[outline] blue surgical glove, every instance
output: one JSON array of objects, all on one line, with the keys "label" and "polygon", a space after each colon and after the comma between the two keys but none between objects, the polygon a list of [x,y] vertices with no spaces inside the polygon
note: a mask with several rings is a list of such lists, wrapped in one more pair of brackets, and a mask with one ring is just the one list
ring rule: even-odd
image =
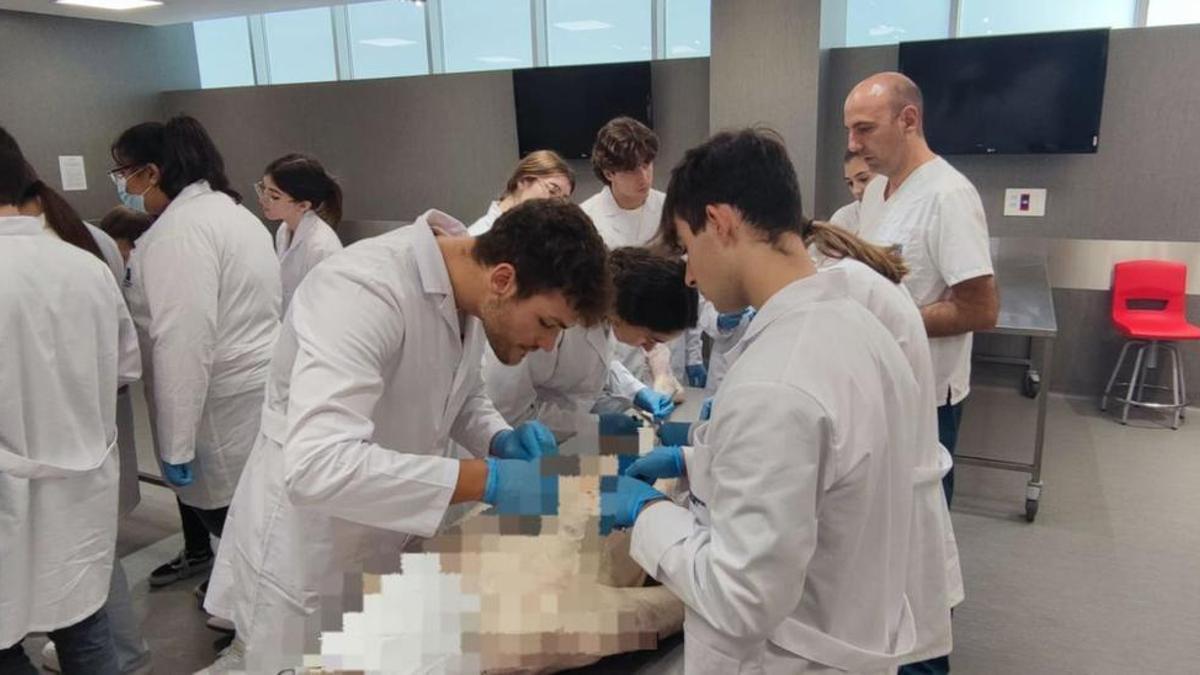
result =
[{"label": "blue surgical glove", "polygon": [[707,376],[707,370],[703,364],[694,364],[686,366],[685,370],[689,386],[698,388],[702,388],[706,386]]},{"label": "blue surgical glove", "polygon": [[754,310],[750,306],[741,310],[734,312],[719,314],[717,318],[717,329],[722,332],[727,332],[731,331],[741,324],[743,320],[749,321],[754,315]]},{"label": "blue surgical glove", "polygon": [[638,430],[642,425],[642,420],[623,413],[604,413],[599,415],[599,434],[606,436],[629,436],[636,435]]},{"label": "blue surgical glove", "polygon": [[660,440],[666,445],[682,446],[690,444],[690,434],[691,424],[682,422],[672,422],[668,421],[662,423],[659,427],[657,434]]},{"label": "blue surgical glove", "polygon": [[491,443],[490,451],[493,456],[504,459],[532,460],[544,455],[557,455],[557,443],[551,431],[543,424],[535,420],[522,423],[514,429],[501,431],[494,436]]},{"label": "blue surgical glove", "polygon": [[606,535],[614,529],[627,528],[632,527],[644,505],[648,502],[659,499],[666,499],[665,495],[640,480],[626,476],[602,476],[600,481],[601,495],[601,507],[600,530],[601,535]]},{"label": "blue surgical glove", "polygon": [[635,394],[634,404],[639,408],[652,414],[657,421],[666,418],[674,410],[675,404],[669,396],[658,392],[649,387],[645,387]]},{"label": "blue surgical glove", "polygon": [[557,514],[558,500],[558,475],[542,475],[540,458],[530,461],[487,457],[488,470],[483,501],[494,506],[496,514],[507,515],[540,516]]},{"label": "blue surgical glove", "polygon": [[634,461],[622,474],[640,480],[650,485],[662,478],[677,478],[685,474],[686,470],[682,449],[677,446],[665,446],[655,448],[650,452]]},{"label": "blue surgical glove", "polygon": [[164,478],[172,485],[180,487],[188,486],[194,482],[194,478],[191,461],[180,464],[171,464],[163,462],[163,470]]},{"label": "blue surgical glove", "polygon": [[713,405],[713,397],[708,397],[703,402],[700,410],[699,417],[699,421],[706,421],[710,419]]}]

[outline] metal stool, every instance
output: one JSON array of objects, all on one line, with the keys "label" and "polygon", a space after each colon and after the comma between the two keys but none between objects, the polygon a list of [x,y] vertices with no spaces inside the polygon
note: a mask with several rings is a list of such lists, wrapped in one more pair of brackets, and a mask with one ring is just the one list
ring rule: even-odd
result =
[{"label": "metal stool", "polygon": [[[1160,410],[1170,410],[1174,412],[1172,429],[1178,429],[1187,405],[1186,388],[1181,359],[1177,348],[1172,342],[1132,340],[1125,343],[1103,393],[1100,409],[1107,412],[1109,399],[1114,386],[1126,387],[1125,396],[1114,399],[1123,406],[1120,424],[1127,424],[1130,406]],[[1160,350],[1168,352],[1172,358],[1171,386],[1146,384],[1148,373],[1157,368]],[[1135,346],[1137,351],[1129,381],[1116,382],[1130,348]],[[1146,389],[1172,391],[1172,403],[1150,401],[1146,396]]]}]

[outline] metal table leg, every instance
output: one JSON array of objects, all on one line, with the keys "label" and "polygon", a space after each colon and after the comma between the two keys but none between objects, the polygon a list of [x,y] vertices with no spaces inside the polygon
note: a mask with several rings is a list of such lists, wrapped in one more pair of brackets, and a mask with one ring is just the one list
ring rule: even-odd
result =
[{"label": "metal table leg", "polygon": [[[1036,432],[1034,450],[1034,456],[1031,468],[1031,477],[1027,485],[1027,489],[1025,509],[1027,522],[1033,522],[1036,517],[1040,498],[1043,487],[1041,480],[1046,415],[1048,402],[1048,395],[1050,388],[1049,381],[1043,381],[1038,394]],[[1040,338],[1042,349],[1042,371],[1044,380],[1048,379],[1052,371],[1053,345],[1054,338]]]}]

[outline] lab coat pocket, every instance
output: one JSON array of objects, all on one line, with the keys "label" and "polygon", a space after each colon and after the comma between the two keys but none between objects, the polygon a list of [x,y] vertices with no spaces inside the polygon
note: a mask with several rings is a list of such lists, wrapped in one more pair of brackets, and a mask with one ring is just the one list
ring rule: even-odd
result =
[{"label": "lab coat pocket", "polygon": [[684,675],[762,675],[763,672],[759,658],[745,660],[730,656],[703,640],[685,634],[684,649]]}]

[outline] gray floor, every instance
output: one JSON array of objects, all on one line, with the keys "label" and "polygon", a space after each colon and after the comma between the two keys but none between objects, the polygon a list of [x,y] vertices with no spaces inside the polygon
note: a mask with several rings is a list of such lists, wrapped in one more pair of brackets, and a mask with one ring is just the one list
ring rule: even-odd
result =
[{"label": "gray floor", "polygon": [[[1043,480],[1046,486],[1039,516],[1033,525],[1023,520],[1024,475],[975,467],[959,467],[954,514],[968,596],[955,615],[956,647],[952,662],[955,673],[1089,674],[1198,672],[1200,661],[1200,418],[1173,432],[1151,416],[1140,415],[1126,428],[1100,415],[1093,401],[1051,396]],[[181,548],[173,496],[164,488],[145,486],[142,503],[121,526],[119,544],[152,649],[156,673],[189,673],[213,660],[215,633],[206,629],[189,582],[151,591],[145,581],[151,569]],[[966,410],[962,448],[971,453],[1024,460],[1032,453],[1033,405],[1006,388],[976,387]],[[665,673],[674,669],[651,663],[660,659],[639,655],[607,661],[587,669],[588,673]],[[35,660],[42,641],[28,640]]]}]

